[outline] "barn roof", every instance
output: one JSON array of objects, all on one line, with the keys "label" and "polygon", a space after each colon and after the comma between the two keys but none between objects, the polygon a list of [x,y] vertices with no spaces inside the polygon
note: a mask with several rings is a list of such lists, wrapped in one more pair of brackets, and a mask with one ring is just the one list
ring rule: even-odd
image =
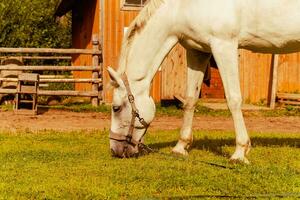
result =
[{"label": "barn roof", "polygon": [[65,15],[65,14],[73,9],[77,3],[81,2],[81,0],[61,0],[61,1],[57,7],[55,14],[55,16],[61,17],[61,16]]}]

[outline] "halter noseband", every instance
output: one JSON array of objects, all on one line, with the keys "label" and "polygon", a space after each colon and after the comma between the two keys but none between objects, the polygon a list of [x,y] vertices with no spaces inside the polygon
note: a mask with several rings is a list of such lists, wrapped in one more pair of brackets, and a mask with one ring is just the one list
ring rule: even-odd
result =
[{"label": "halter noseband", "polygon": [[[125,142],[128,144],[135,146],[140,145],[142,139],[146,133],[149,126],[149,124],[139,115],[139,111],[136,106],[135,103],[135,99],[131,91],[128,79],[125,73],[121,75],[122,80],[124,84],[128,95],[128,99],[132,109],[132,116],[127,136],[116,133],[111,130],[110,131],[110,139],[113,140],[120,142]],[[139,140],[137,141],[133,139],[133,133],[135,126],[134,126],[136,118],[137,118],[142,125],[145,130],[143,134]]]}]

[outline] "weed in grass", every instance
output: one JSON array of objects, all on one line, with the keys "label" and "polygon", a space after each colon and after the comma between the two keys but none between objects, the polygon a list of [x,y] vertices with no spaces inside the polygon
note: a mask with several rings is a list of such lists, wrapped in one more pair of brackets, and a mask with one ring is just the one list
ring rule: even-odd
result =
[{"label": "weed in grass", "polygon": [[182,107],[179,107],[175,105],[162,106],[161,104],[156,104],[156,111],[157,115],[175,116],[183,116],[183,112]]},{"label": "weed in grass", "polygon": [[276,117],[293,116],[300,116],[300,107],[294,106],[286,106],[285,108],[281,108],[272,110],[267,110],[263,112],[260,112],[262,116],[269,117]]},{"label": "weed in grass", "polygon": [[[173,116],[177,116],[179,117],[183,116],[183,109],[182,105],[177,106],[175,105],[162,106],[161,104],[157,104],[156,109],[157,107],[156,113],[159,115]],[[229,110],[214,110],[210,108],[204,106],[199,103],[199,104],[196,105],[195,112],[196,115],[209,116],[222,116],[227,117],[231,116]]]},{"label": "weed in grass", "polygon": [[213,116],[217,116],[230,117],[231,115],[230,111],[228,110],[215,110],[204,106],[200,104],[197,104],[196,108],[195,109],[195,113],[196,115]]}]

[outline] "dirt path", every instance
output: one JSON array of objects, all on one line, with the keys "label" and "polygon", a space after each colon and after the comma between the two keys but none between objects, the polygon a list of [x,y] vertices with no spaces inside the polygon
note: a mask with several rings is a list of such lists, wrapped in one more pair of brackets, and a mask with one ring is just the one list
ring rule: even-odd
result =
[{"label": "dirt path", "polygon": [[[5,112],[0,112],[0,129],[13,130],[11,131],[28,129],[33,130],[41,130],[48,129],[68,131],[73,130],[78,130],[109,129],[110,121],[110,116],[102,113],[79,113],[57,110],[51,110],[37,116],[32,116],[16,115],[12,112],[9,111]],[[278,132],[300,133],[300,117],[245,117],[246,124],[249,131]],[[233,130],[232,118],[222,117],[207,117],[199,116],[195,118],[194,125],[194,129],[201,130]],[[179,129],[183,120],[179,117],[156,117],[149,130],[156,130],[160,129],[169,130]]]}]

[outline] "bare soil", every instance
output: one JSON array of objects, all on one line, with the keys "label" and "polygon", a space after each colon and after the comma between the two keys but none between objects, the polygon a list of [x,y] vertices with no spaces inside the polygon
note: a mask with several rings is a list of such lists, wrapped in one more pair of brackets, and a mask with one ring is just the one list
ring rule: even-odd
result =
[{"label": "bare soil", "polygon": [[[110,117],[108,114],[100,113],[92,113],[88,112],[80,113],[57,110],[50,110],[48,111],[36,116],[24,115],[17,115],[10,111],[0,111],[0,129],[15,131],[28,129],[33,131],[50,129],[53,130],[65,131],[82,130],[100,130],[109,129],[110,123]],[[250,116],[252,117],[245,117],[246,125],[249,131],[263,132],[300,133],[300,117],[258,117]],[[194,120],[194,130],[213,130],[230,131],[234,130],[232,118],[228,117],[215,117],[197,116]],[[150,130],[175,130],[180,128],[182,123],[181,117],[167,116],[157,116],[151,125]]]}]

